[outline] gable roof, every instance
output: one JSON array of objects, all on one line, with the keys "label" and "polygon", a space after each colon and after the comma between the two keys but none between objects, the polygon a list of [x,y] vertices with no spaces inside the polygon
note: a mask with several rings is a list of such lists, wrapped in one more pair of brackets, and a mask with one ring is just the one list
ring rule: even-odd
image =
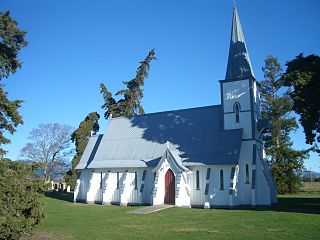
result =
[{"label": "gable roof", "polygon": [[227,69],[225,79],[228,80],[237,79],[250,78],[254,78],[254,75],[248,51],[243,33],[242,28],[236,7],[234,7],[233,18],[232,23],[231,36],[229,52]]},{"label": "gable roof", "polygon": [[189,171],[189,169],[184,166],[183,167],[182,161],[179,150],[175,149],[172,149],[172,147],[170,147],[170,143],[168,142],[166,143],[167,147],[164,154],[160,160],[157,165],[153,170],[154,172],[159,170],[161,167],[164,161],[167,159],[167,161],[171,161],[176,167],[179,172]]},{"label": "gable roof", "polygon": [[[223,131],[222,122],[222,110],[221,105],[186,109],[148,114],[136,116],[114,118],[110,119],[109,124],[99,144],[93,140],[89,141],[88,145],[76,169],[93,168],[152,167],[156,166],[166,150],[166,142],[169,141],[175,149],[179,150],[179,155],[184,166],[204,164],[238,164],[242,134],[242,129]],[[98,145],[97,149],[94,153],[93,159],[89,162],[88,155],[91,149]]]}]

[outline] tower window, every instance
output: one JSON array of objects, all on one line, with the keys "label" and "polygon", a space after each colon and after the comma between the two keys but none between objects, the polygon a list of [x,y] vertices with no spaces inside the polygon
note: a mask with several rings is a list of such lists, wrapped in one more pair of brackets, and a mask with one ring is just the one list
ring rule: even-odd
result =
[{"label": "tower window", "polygon": [[196,173],[196,189],[199,190],[200,188],[199,174],[199,170],[197,170]]},{"label": "tower window", "polygon": [[234,105],[234,109],[236,121],[236,123],[239,123],[240,121],[240,105],[237,101]]},{"label": "tower window", "polygon": [[247,163],[246,166],[246,182],[244,183],[249,184],[249,167]]},{"label": "tower window", "polygon": [[221,168],[220,173],[220,190],[224,190],[224,180],[223,171]]}]

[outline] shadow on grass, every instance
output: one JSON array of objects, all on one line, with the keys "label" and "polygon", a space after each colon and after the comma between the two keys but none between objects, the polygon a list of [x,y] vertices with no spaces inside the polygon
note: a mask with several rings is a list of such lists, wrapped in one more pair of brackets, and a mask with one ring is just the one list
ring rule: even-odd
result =
[{"label": "shadow on grass", "polygon": [[46,193],[45,191],[45,196],[48,197],[60,200],[71,202],[73,202],[73,193],[64,192],[56,191],[47,191]]},{"label": "shadow on grass", "polygon": [[[298,195],[293,196],[287,195],[282,196],[278,197],[278,203],[271,207],[256,207],[258,208],[245,207],[235,208],[238,209],[242,209],[256,211],[264,211],[287,212],[299,213],[314,214],[320,214],[320,197],[317,197]],[[68,202],[73,202],[73,193],[61,192],[51,191],[47,191],[44,196]]]},{"label": "shadow on grass", "polygon": [[278,203],[272,207],[268,208],[257,208],[254,210],[259,211],[267,211],[286,212],[302,213],[311,214],[320,214],[320,198],[314,197],[294,196],[295,197],[289,196],[282,196],[278,198]]}]

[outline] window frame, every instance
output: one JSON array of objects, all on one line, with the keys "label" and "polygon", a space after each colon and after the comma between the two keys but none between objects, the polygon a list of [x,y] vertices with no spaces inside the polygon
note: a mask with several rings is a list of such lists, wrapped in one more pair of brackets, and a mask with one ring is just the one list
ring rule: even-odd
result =
[{"label": "window frame", "polygon": [[219,174],[220,178],[220,190],[224,190],[224,176],[223,169],[220,170],[220,176]]},{"label": "window frame", "polygon": [[235,104],[234,102],[234,111],[235,115],[236,123],[240,123],[240,115],[241,107],[240,103],[236,102]]},{"label": "window frame", "polygon": [[200,173],[199,175],[199,170],[197,170],[196,173],[196,190],[200,190],[200,175],[199,177]]},{"label": "window frame", "polygon": [[120,189],[120,183],[119,172],[117,172],[117,188],[115,189]]},{"label": "window frame", "polygon": [[250,177],[249,168],[249,164],[246,164],[245,167],[245,174],[246,172],[245,177],[246,177],[245,182],[246,184],[250,184]]}]

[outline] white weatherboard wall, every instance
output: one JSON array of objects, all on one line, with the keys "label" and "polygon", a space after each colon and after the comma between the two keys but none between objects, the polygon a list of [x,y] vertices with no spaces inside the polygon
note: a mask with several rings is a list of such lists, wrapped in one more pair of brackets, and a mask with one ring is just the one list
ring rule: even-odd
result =
[{"label": "white weatherboard wall", "polygon": [[77,201],[86,201],[86,196],[88,188],[89,180],[90,179],[91,171],[89,170],[82,170],[80,174],[80,176],[78,180],[77,179],[77,184],[74,195],[74,200]]},{"label": "white weatherboard wall", "polygon": [[[90,181],[89,181],[87,193],[86,200],[88,203],[92,203],[96,201],[98,202],[102,202],[102,188],[100,188],[101,176],[101,172],[92,172],[91,174]],[[102,173],[102,180],[105,174],[106,173]]]},{"label": "white weatherboard wall", "polygon": [[[150,168],[148,169],[128,168],[126,169],[102,169],[93,171],[83,170],[79,179],[80,184],[76,191],[75,199],[80,200],[85,200],[89,203],[96,202],[101,202],[104,204],[111,204],[111,203],[124,205],[133,204],[150,204],[153,187],[154,176]],[[142,181],[143,170],[147,170],[144,181]],[[135,190],[135,171],[137,174],[137,187]],[[117,188],[117,172],[119,176],[119,188]],[[145,185],[143,191],[140,191],[142,183]],[[102,188],[100,188],[101,176],[102,171]]]},{"label": "white weatherboard wall", "polygon": [[234,103],[238,102],[239,103],[241,107],[241,111],[244,111],[251,110],[250,96],[249,89],[249,80],[242,80],[238,81],[230,82],[223,83],[223,96],[224,112],[232,112],[234,111],[233,107]]},{"label": "white weatherboard wall", "polygon": [[[214,207],[215,206],[229,206],[229,195],[230,177],[231,169],[232,165],[208,165],[206,166],[195,166],[191,167],[192,172],[189,176],[190,190],[191,188],[190,195],[191,206],[203,206],[207,200],[210,206]],[[223,178],[224,188],[220,190],[220,170],[223,170]],[[196,171],[199,170],[199,177],[200,189],[196,189]],[[209,181],[206,180],[207,168],[211,168]],[[209,183],[209,188],[207,197],[205,194],[205,187],[207,181]]]},{"label": "white weatherboard wall", "polygon": [[[152,204],[153,196],[154,185],[155,175],[151,168],[147,168],[149,169],[143,169],[147,171],[146,174],[144,182],[143,180],[144,188],[142,194],[142,203],[147,204]],[[142,180],[141,183],[142,185]]]},{"label": "white weatherboard wall", "polygon": [[176,201],[175,205],[181,207],[191,207],[190,198],[190,187],[188,183],[188,175],[191,173],[189,172],[182,172],[178,173],[178,178],[176,181]]},{"label": "white weatherboard wall", "polygon": [[[238,185],[240,197],[239,202],[239,204],[244,205],[251,205],[252,203],[252,169],[253,143],[256,141],[242,141],[239,162],[239,178]],[[246,164],[248,164],[249,168],[249,182],[246,182]]]}]

